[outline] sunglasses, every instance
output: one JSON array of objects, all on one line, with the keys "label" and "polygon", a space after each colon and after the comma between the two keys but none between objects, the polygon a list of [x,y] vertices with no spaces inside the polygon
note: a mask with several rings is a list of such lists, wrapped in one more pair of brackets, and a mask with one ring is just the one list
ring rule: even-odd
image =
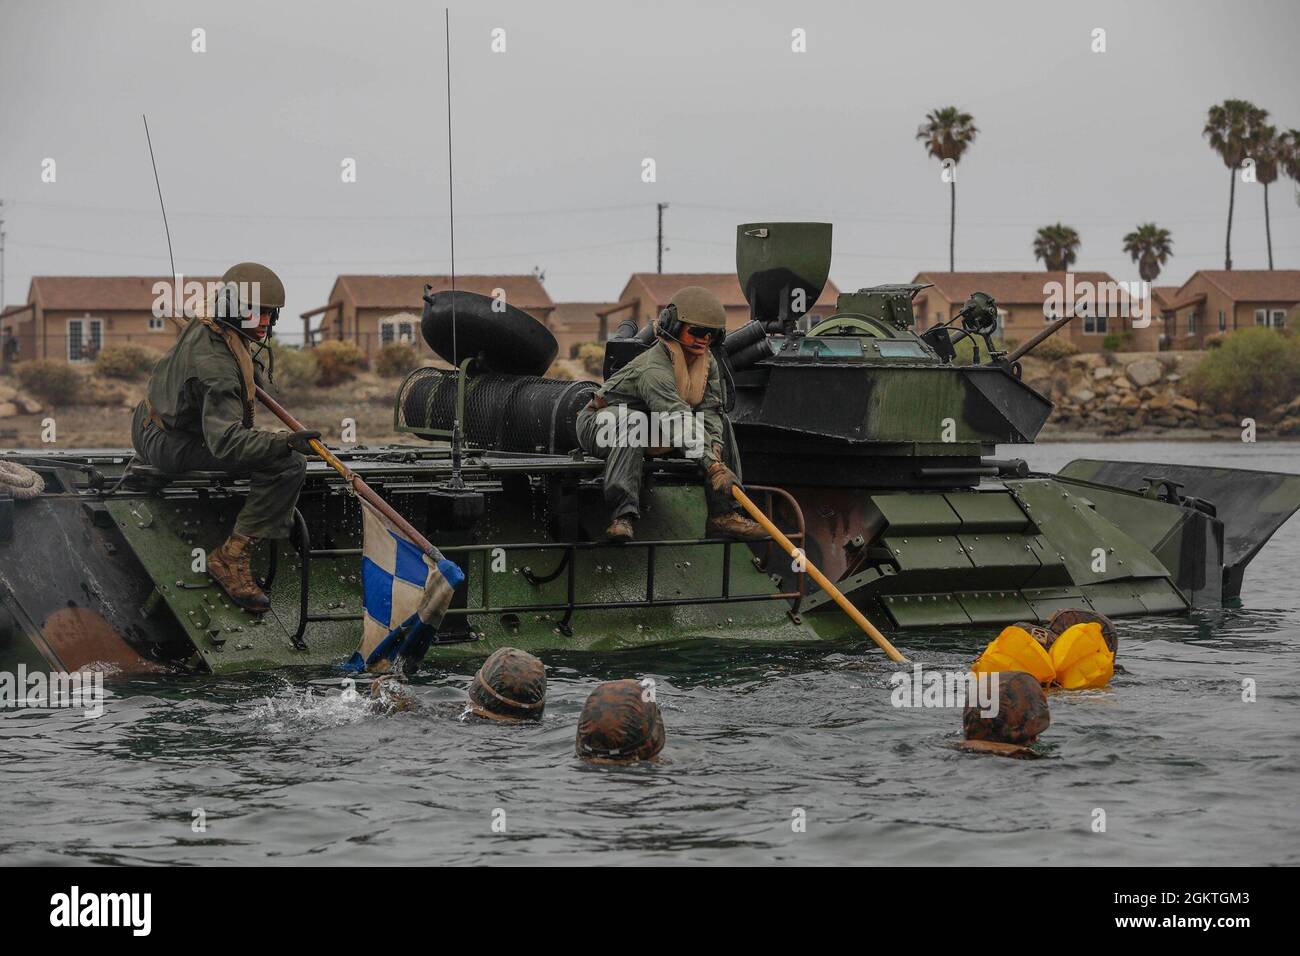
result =
[{"label": "sunglasses", "polygon": [[706,339],[715,337],[717,333],[717,329],[688,325],[683,325],[683,332],[692,337],[698,339]]}]

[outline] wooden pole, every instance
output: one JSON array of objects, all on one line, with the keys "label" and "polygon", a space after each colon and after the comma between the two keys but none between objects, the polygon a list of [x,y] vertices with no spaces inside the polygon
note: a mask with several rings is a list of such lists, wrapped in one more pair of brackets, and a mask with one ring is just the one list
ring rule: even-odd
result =
[{"label": "wooden pole", "polygon": [[[365,500],[381,513],[426,554],[438,561],[444,556],[426,538],[354,473],[321,442],[314,439],[309,442],[313,451],[336,470],[345,480],[354,493]],[[293,431],[302,431],[306,427],[260,387],[256,387],[257,398],[287,427]]]},{"label": "wooden pole", "polygon": [[835,586],[822,572],[813,565],[767,517],[737,485],[732,485],[732,494],[751,516],[792,557],[802,562],[807,572],[821,588],[825,590],[845,613],[896,663],[908,663],[906,659]]}]

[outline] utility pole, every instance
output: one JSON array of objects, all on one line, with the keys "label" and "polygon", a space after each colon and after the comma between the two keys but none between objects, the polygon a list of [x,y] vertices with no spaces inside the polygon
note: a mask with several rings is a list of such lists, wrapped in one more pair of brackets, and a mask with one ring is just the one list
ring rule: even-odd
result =
[{"label": "utility pole", "polygon": [[5,304],[5,241],[4,220],[4,201],[0,199],[0,312],[4,312]]},{"label": "utility pole", "polygon": [[662,275],[664,245],[663,234],[663,215],[665,210],[670,204],[661,202],[657,204],[658,222],[658,245],[657,272]]}]

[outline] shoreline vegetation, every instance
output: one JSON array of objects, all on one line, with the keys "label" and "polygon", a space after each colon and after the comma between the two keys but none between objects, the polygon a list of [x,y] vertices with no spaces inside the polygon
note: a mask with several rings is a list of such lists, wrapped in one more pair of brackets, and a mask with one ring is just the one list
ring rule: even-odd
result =
[{"label": "shoreline vegetation", "polygon": [[[1268,328],[1251,328],[1228,335],[1206,351],[1078,353],[1051,340],[1021,362],[1023,380],[1054,403],[1054,411],[1038,437],[1038,443],[1132,441],[1244,441],[1251,420],[1255,440],[1300,440],[1300,339]],[[131,345],[103,349],[92,364],[42,360],[16,364],[0,380],[0,447],[129,448],[131,412],[142,397],[157,354]],[[393,400],[403,376],[420,365],[447,366],[437,359],[422,360],[410,344],[389,344],[369,362],[351,342],[328,342],[307,351],[281,345],[275,346],[275,392],[329,441],[341,443],[347,419],[355,423],[349,444],[368,445],[420,441],[393,428]],[[555,361],[547,376],[562,379],[598,379],[603,347],[588,342],[573,349],[573,357]],[[55,419],[56,442],[42,440],[48,418]],[[259,427],[279,426],[268,414],[259,410]]]}]

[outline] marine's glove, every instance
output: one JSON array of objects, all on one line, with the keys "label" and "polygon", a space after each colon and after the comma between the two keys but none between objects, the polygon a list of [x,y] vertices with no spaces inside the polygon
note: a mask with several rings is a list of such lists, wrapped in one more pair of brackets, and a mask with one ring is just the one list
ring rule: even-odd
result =
[{"label": "marine's glove", "polygon": [[733,487],[740,483],[738,477],[724,464],[720,462],[715,462],[708,467],[706,473],[711,487],[716,492],[730,495]]},{"label": "marine's glove", "polygon": [[290,449],[305,455],[312,454],[313,450],[310,445],[310,441],[320,439],[322,432],[304,429],[288,434],[286,438],[286,443]]}]

